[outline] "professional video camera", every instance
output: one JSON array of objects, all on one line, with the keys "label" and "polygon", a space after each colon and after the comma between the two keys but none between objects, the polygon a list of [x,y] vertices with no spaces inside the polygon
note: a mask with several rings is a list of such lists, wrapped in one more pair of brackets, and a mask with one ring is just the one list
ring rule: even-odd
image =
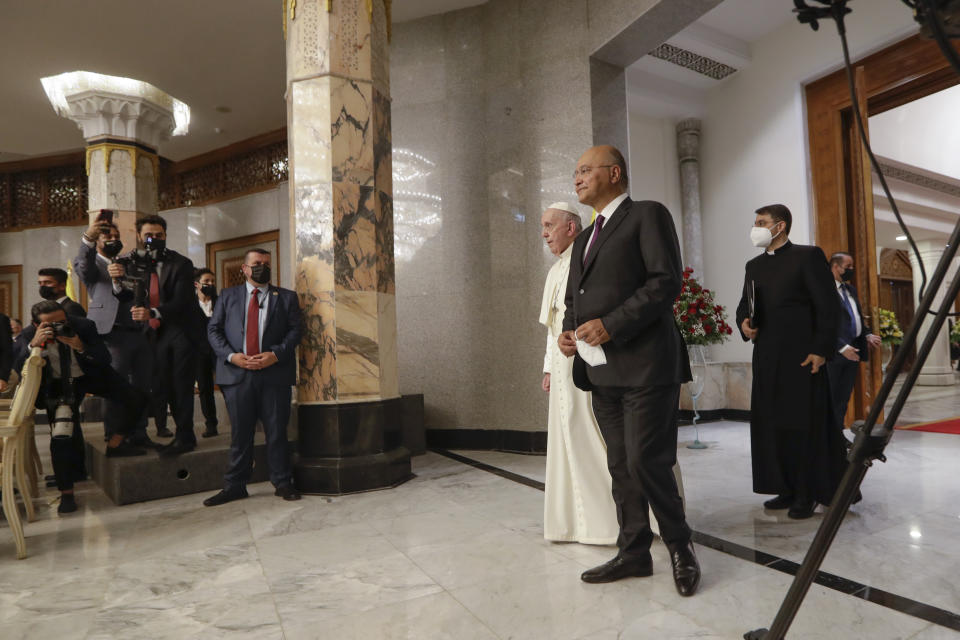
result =
[{"label": "professional video camera", "polygon": [[147,238],[144,249],[137,249],[124,256],[116,258],[114,262],[124,267],[124,275],[120,280],[120,284],[123,289],[133,292],[134,298],[134,306],[146,307],[148,302],[150,275],[155,272],[157,262],[161,260],[165,252],[165,247],[152,238]]}]

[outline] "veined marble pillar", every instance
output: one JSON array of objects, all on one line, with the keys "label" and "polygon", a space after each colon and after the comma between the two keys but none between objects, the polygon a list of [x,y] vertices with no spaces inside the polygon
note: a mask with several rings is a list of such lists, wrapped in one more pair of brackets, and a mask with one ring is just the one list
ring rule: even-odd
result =
[{"label": "veined marble pillar", "polygon": [[[917,385],[936,386],[944,386],[956,384],[951,364],[948,327],[945,322],[917,380]],[[932,274],[944,251],[944,245],[929,241],[917,241],[917,246],[928,277]],[[936,310],[942,301],[943,295],[953,278],[957,277],[957,260],[955,260],[939,293],[935,298],[931,309]],[[915,307],[918,303],[921,281],[920,271],[915,254],[908,251],[913,270],[915,301]],[[922,321],[920,336],[925,336],[934,316],[928,314]]]},{"label": "veined marble pillar", "polygon": [[43,79],[44,87],[52,104],[59,114],[74,121],[82,131],[86,142],[86,168],[88,176],[88,209],[92,221],[102,208],[115,210],[114,222],[119,226],[124,247],[128,249],[136,245],[135,222],[137,218],[158,212],[158,148],[160,143],[172,136],[186,133],[189,121],[189,107],[147,83],[131,79],[84,72],[71,72]]},{"label": "veined marble pillar", "polygon": [[290,196],[297,290],[304,313],[304,335],[300,345],[298,397],[299,458],[294,468],[298,488],[309,493],[339,494],[395,485],[411,477],[409,451],[401,446],[394,276],[392,180],[388,48],[389,2],[382,0],[285,0],[284,20],[287,43],[287,84]]},{"label": "veined marble pillar", "polygon": [[682,219],[684,254],[684,264],[694,269],[695,276],[702,281],[705,276],[703,269],[703,247],[700,194],[699,155],[701,123],[699,119],[686,119],[677,124],[677,143],[682,204]]}]

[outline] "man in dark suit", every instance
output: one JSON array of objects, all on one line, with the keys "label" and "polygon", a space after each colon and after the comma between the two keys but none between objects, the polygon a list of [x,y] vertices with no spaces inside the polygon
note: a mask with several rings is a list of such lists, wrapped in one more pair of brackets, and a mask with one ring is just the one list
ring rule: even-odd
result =
[{"label": "man in dark suit", "polygon": [[208,337],[216,357],[216,381],[223,393],[230,418],[232,434],[230,465],[225,475],[223,490],[203,502],[210,507],[248,496],[246,486],[252,470],[255,426],[258,419],[263,423],[271,482],[276,488],[275,494],[286,500],[298,500],[301,496],[293,486],[291,467],[287,447],[287,427],[290,415],[291,388],[296,382],[296,364],[295,351],[301,336],[301,313],[296,292],[270,285],[270,254],[262,249],[252,249],[246,253],[242,267],[246,283],[222,290],[208,327]]},{"label": "man in dark suit", "polygon": [[0,312],[0,393],[7,391],[13,364],[13,342],[11,338],[11,320],[4,314]]},{"label": "man in dark suit", "polygon": [[[93,321],[111,356],[113,368],[132,385],[144,391],[151,389],[153,363],[152,350],[142,325],[131,318],[132,298],[124,294],[119,283],[113,280],[107,270],[122,250],[119,230],[115,223],[97,220],[82,234],[77,256],[73,259],[73,268],[88,290],[88,318]],[[157,443],[150,440],[146,433],[148,412],[146,408],[136,422],[129,438],[139,446],[158,447]],[[115,403],[107,402],[104,420],[104,435],[107,440],[116,432],[121,413]],[[158,429],[157,436],[172,437],[172,432]]]},{"label": "man in dark suit", "polygon": [[[135,300],[130,312],[133,321],[141,323],[152,348],[153,364],[153,386],[154,416],[158,415],[158,408],[169,402],[176,427],[176,433],[173,441],[160,449],[160,456],[171,456],[191,451],[197,446],[193,422],[194,400],[193,385],[199,336],[193,280],[193,264],[188,258],[166,247],[167,220],[158,215],[150,215],[136,220],[138,244],[144,251],[152,265],[149,270],[149,284],[145,286],[146,302],[140,307]],[[111,278],[123,278],[125,268],[122,264],[114,263],[107,268]],[[125,289],[120,300],[127,300],[134,294]]]},{"label": "man in dark suit", "polygon": [[840,310],[837,326],[837,355],[827,362],[827,373],[830,389],[833,418],[842,433],[848,403],[856,382],[859,363],[869,361],[869,348],[877,348],[881,343],[880,337],[871,333],[868,326],[864,321],[856,290],[851,284],[854,272],[854,260],[848,253],[839,252],[831,255],[830,264],[840,302]]},{"label": "man in dark suit", "polygon": [[[592,393],[593,410],[607,446],[607,459],[613,482],[612,491],[620,526],[616,558],[581,575],[585,582],[609,582],[631,576],[652,575],[651,545],[653,537],[647,508],[652,508],[660,527],[661,536],[670,551],[675,586],[682,596],[691,596],[699,585],[700,573],[673,470],[676,458],[680,384],[691,379],[686,349],[673,315],[673,302],[681,290],[682,274],[679,245],[671,216],[664,206],[653,201],[633,202],[627,195],[627,169],[622,154],[612,146],[591,147],[579,160],[574,175],[578,200],[600,212],[594,224],[581,232],[574,244],[566,293],[566,312],[558,344],[563,354],[574,357],[573,375],[576,386]],[[578,342],[602,349],[607,363],[590,367],[578,352]]]},{"label": "man in dark suit", "polygon": [[200,319],[198,325],[202,332],[197,360],[196,383],[202,411],[205,421],[205,429],[201,436],[206,438],[218,435],[218,423],[214,393],[215,356],[207,338],[207,331],[210,317],[212,317],[217,297],[215,274],[208,268],[195,269],[194,278],[198,302],[196,310]]},{"label": "man in dark suit", "polygon": [[57,485],[61,493],[60,514],[77,510],[73,486],[83,464],[83,451],[76,448],[76,435],[80,427],[79,407],[86,393],[107,398],[119,405],[123,418],[118,424],[118,431],[107,444],[106,455],[110,457],[144,455],[145,451],[125,441],[125,435],[146,403],[146,395],[129,384],[110,367],[110,356],[92,321],[76,316],[68,316],[54,299],[35,304],[31,312],[33,324],[24,328],[16,343],[16,368],[22,368],[33,347],[40,347],[45,360],[40,389],[36,403],[37,407],[46,409],[51,425],[50,453]]},{"label": "man in dark suit", "polygon": [[68,297],[66,293],[66,287],[68,275],[64,269],[56,268],[43,268],[38,271],[38,277],[39,295],[43,300],[56,300],[68,315],[78,317],[86,317],[86,312],[82,306]]}]

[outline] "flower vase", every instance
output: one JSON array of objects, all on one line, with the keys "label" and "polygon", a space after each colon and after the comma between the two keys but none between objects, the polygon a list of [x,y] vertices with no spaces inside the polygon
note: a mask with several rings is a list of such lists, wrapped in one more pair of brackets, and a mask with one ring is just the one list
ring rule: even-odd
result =
[{"label": "flower vase", "polygon": [[887,342],[883,342],[881,346],[881,360],[882,376],[885,376],[887,367],[892,358],[894,350],[893,345]]},{"label": "flower vase", "polygon": [[697,408],[697,402],[704,389],[707,373],[706,353],[704,345],[687,345],[692,380],[687,383],[691,399],[693,414],[692,422],[695,429],[695,441],[686,447],[690,449],[704,449],[708,446],[700,441],[697,423],[700,417]]}]

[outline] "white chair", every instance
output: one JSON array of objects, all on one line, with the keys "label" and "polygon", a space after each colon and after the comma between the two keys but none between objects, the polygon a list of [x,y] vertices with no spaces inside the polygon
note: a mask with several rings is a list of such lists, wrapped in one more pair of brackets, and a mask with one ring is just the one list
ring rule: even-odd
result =
[{"label": "white chair", "polygon": [[0,465],[0,483],[3,511],[14,537],[18,559],[26,558],[26,547],[20,515],[16,500],[15,488],[19,490],[23,499],[28,522],[35,520],[33,498],[38,495],[39,485],[37,476],[39,459],[35,444],[34,428],[35,403],[39,391],[42,374],[43,361],[39,348],[33,348],[23,367],[20,382],[8,410],[0,410],[0,437],[2,441],[2,461]]}]

